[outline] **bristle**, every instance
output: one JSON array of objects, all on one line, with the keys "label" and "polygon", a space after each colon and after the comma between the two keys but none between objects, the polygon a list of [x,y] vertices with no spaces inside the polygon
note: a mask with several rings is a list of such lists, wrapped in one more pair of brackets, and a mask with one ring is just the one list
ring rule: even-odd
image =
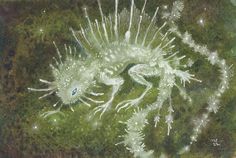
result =
[{"label": "bristle", "polygon": [[81,32],[83,37],[90,47],[92,47],[91,43],[90,43],[85,34],[85,32],[82,26],[80,25]]},{"label": "bristle", "polygon": [[117,41],[119,37],[118,30],[118,6],[119,0],[115,0],[115,24],[114,28],[116,39]]},{"label": "bristle", "polygon": [[68,51],[67,46],[65,43],[64,45],[65,52],[68,56]]},{"label": "bristle", "polygon": [[70,104],[70,108],[73,113],[75,111],[71,105]]},{"label": "bristle", "polygon": [[50,85],[51,84],[53,83],[51,82],[43,79],[39,79],[40,82],[45,83]]},{"label": "bristle", "polygon": [[102,9],[100,0],[97,0],[99,8],[100,14],[101,14],[102,22],[103,24],[104,22],[104,17]]},{"label": "bristle", "polygon": [[128,31],[130,32],[132,25],[133,16],[134,10],[134,0],[130,0],[132,1],[131,5],[130,14],[130,19]]},{"label": "bristle", "polygon": [[167,60],[168,60],[173,57],[176,56],[177,53],[178,55],[179,51],[174,52],[172,55],[171,55],[164,59]]},{"label": "bristle", "polygon": [[110,22],[109,26],[110,24],[110,29],[111,37],[111,39],[114,33],[113,32],[113,24],[111,15],[109,15],[109,24]]},{"label": "bristle", "polygon": [[159,28],[158,29],[155,33],[151,41],[149,42],[148,47],[150,47],[150,46],[155,40],[158,33],[165,27],[167,23],[166,22]]},{"label": "bristle", "polygon": [[166,47],[172,43],[175,39],[175,37],[172,38],[172,39],[165,44],[162,48],[162,49]]},{"label": "bristle", "polygon": [[60,101],[57,101],[54,105],[53,103],[53,107],[56,107],[57,105]]},{"label": "bristle", "polygon": [[164,34],[160,34],[162,35],[161,41],[163,41],[168,37],[166,36],[170,33],[168,32],[167,32],[163,35]]},{"label": "bristle", "polygon": [[101,96],[105,94],[103,93],[99,93],[91,92],[88,94],[90,94],[94,96]]},{"label": "bristle", "polygon": [[62,63],[62,59],[61,61],[62,57],[61,54],[55,42],[56,41],[53,41],[54,47],[55,45],[56,51],[57,52],[61,65]]},{"label": "bristle", "polygon": [[49,64],[49,65],[53,71],[54,71],[58,74],[60,74],[60,71],[51,64]]},{"label": "bristle", "polygon": [[75,31],[73,30],[74,29],[70,27],[70,31],[71,31],[73,36],[77,42],[80,48],[84,48],[83,47],[81,43],[77,37],[76,38]]},{"label": "bristle", "polygon": [[70,45],[69,48],[69,54],[72,55],[72,50]]},{"label": "bristle", "polygon": [[60,65],[56,58],[54,56],[53,59],[55,62],[57,67],[58,66]]},{"label": "bristle", "polygon": [[138,37],[140,32],[140,28],[142,20],[142,15],[140,15],[140,20],[139,21],[137,33],[135,39],[135,44],[137,44]]},{"label": "bristle", "polygon": [[140,29],[143,17],[143,15],[147,1],[148,0],[145,0],[144,4],[142,8],[141,14],[140,15],[140,19],[139,20],[137,33],[135,39],[135,44],[137,44],[138,37],[140,33]]},{"label": "bristle", "polygon": [[99,8],[100,13],[102,20],[102,25],[105,36],[107,42],[109,43],[109,40],[107,32],[105,23],[104,18],[103,12],[102,9],[100,0],[97,0]]},{"label": "bristle", "polygon": [[129,26],[127,32],[125,34],[125,38],[126,42],[129,42],[131,35],[131,30],[133,18],[134,3],[134,0],[131,0],[131,6],[130,13],[130,17]]},{"label": "bristle", "polygon": [[85,16],[87,20],[92,34],[94,39],[97,43],[98,45],[100,43],[97,38],[94,32],[91,21],[90,19],[86,8],[84,8]]},{"label": "bristle", "polygon": [[100,37],[100,40],[104,42],[100,29],[98,22],[98,20],[96,18],[95,21],[98,33]]},{"label": "bristle", "polygon": [[90,107],[92,106],[81,98],[79,98],[80,101],[89,107]]},{"label": "bristle", "polygon": [[77,50],[75,46],[74,45],[74,50],[73,55],[75,58],[77,54]]},{"label": "bristle", "polygon": [[48,93],[43,95],[44,96],[39,97],[39,99],[42,99],[54,93],[55,91],[56,90],[52,91]]},{"label": "bristle", "polygon": [[155,12],[149,25],[145,33],[144,40],[143,38],[142,46],[146,45],[145,44],[146,38],[149,32],[150,28],[152,25],[156,17],[157,13],[159,9],[159,7],[157,7]]},{"label": "bristle", "polygon": [[105,37],[108,44],[109,42],[109,40],[106,26],[105,22],[103,22],[102,25],[105,35]]},{"label": "bristle", "polygon": [[52,88],[40,89],[32,88],[28,88],[28,90],[33,91],[40,91],[38,92],[42,91],[40,92],[50,91],[54,89]]}]

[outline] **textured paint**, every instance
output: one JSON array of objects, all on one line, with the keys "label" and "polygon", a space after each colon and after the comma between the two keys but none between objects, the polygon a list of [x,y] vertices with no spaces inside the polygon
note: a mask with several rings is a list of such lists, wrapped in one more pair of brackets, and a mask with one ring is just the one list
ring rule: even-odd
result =
[{"label": "textured paint", "polygon": [[[207,47],[196,44],[189,32],[181,33],[174,22],[180,17],[184,6],[182,1],[178,1],[174,2],[171,12],[164,12],[162,18],[167,21],[157,27],[156,20],[159,9],[158,6],[153,15],[149,17],[145,12],[146,0],[145,0],[141,12],[136,8],[133,0],[131,0],[130,10],[123,9],[122,12],[118,13],[118,7],[119,1],[115,0],[115,13],[108,16],[104,15],[100,1],[98,0],[99,9],[101,16],[100,20],[91,21],[86,8],[84,9],[87,26],[83,27],[78,31],[70,29],[73,36],[86,55],[82,57],[79,52],[73,47],[65,45],[65,53],[61,53],[54,41],[54,43],[58,56],[55,60],[56,65],[51,65],[54,81],[48,81],[40,78],[40,81],[48,85],[48,88],[42,89],[28,88],[32,91],[43,91],[47,93],[39,98],[41,99],[55,93],[61,99],[52,106],[61,105],[57,110],[47,112],[41,116],[45,117],[59,112],[62,105],[68,105],[73,112],[72,104],[79,101],[90,107],[92,103],[98,105],[94,110],[94,114],[99,113],[101,117],[112,105],[116,95],[121,88],[125,81],[120,74],[126,69],[128,65],[133,64],[128,73],[132,80],[137,83],[146,87],[142,94],[135,99],[131,99],[122,101],[115,107],[118,111],[132,107],[136,107],[135,114],[126,122],[127,128],[123,143],[132,154],[136,157],[141,157],[145,158],[153,156],[153,151],[146,151],[143,141],[145,136],[142,132],[145,126],[148,122],[147,117],[151,111],[159,110],[154,120],[156,127],[160,119],[160,112],[165,102],[169,103],[165,120],[167,127],[167,134],[169,136],[172,128],[174,107],[171,100],[171,95],[173,87],[178,87],[181,96],[185,99],[191,100],[183,88],[187,82],[193,81],[202,82],[188,72],[187,67],[191,63],[181,63],[184,56],[178,56],[178,51],[175,47],[175,39],[180,38],[182,42],[207,59],[211,65],[219,66],[220,72],[220,84],[218,88],[208,100],[208,104],[207,111],[196,120],[189,144],[179,151],[180,154],[187,152],[192,144],[197,141],[198,136],[206,125],[211,112],[217,113],[219,107],[220,97],[228,87],[230,67],[228,67],[224,59],[219,58],[217,52],[211,52]],[[153,84],[145,79],[145,77],[153,77],[160,78],[158,89],[159,93],[155,102],[142,109],[137,108],[148,92],[153,88]],[[103,84],[113,87],[107,102],[96,98],[106,94],[102,93],[92,92],[98,84]],[[178,80],[182,83],[181,85]]]}]

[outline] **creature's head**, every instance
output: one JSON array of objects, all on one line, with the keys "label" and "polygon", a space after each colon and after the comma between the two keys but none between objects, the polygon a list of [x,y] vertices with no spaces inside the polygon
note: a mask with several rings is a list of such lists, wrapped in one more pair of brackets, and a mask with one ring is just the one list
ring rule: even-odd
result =
[{"label": "creature's head", "polygon": [[60,99],[63,104],[69,105],[79,100],[86,104],[87,102],[83,100],[83,98],[87,98],[85,95],[94,84],[94,78],[98,71],[98,67],[96,63],[95,62],[97,61],[91,61],[89,57],[85,60],[81,60],[76,57],[68,47],[68,49],[70,53],[67,53],[65,60],[62,61],[60,52],[59,51],[57,47],[56,46],[59,56],[59,61],[58,61],[54,58],[56,61],[56,66],[50,65],[52,69],[52,73],[54,78],[54,81],[50,82],[45,80],[40,79],[40,81],[49,85],[49,87],[45,89],[41,89],[29,88],[29,90],[34,91],[43,91],[50,92],[40,97],[40,99],[52,94],[55,92],[56,94]]},{"label": "creature's head", "polygon": [[94,76],[96,75],[97,71],[97,66],[94,64],[87,61],[76,60],[72,58],[69,58],[65,60],[63,64],[59,65],[58,68],[53,67],[53,73],[55,80],[53,83],[57,90],[56,94],[58,95],[63,103],[64,104],[70,104],[74,103],[79,100],[83,100],[82,98],[86,97],[85,93],[89,91],[94,82]]}]

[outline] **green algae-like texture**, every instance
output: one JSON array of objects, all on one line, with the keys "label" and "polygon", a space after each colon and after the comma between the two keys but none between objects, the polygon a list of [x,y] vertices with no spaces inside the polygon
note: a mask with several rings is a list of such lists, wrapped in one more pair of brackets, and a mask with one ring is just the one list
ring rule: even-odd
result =
[{"label": "green algae-like texture", "polygon": [[[53,79],[49,65],[56,54],[52,41],[56,42],[59,48],[63,48],[64,44],[77,45],[68,28],[79,29],[80,24],[84,25],[86,22],[82,8],[87,6],[91,19],[99,18],[99,10],[95,0],[73,0],[69,1],[63,0],[7,1],[0,1],[0,112],[0,158],[46,158],[68,157],[91,158],[132,158],[133,156],[123,145],[118,143],[122,141],[126,126],[123,122],[129,119],[133,113],[133,108],[117,113],[115,109],[111,109],[100,118],[98,114],[94,116],[92,110],[96,105],[89,108],[81,103],[73,105],[75,112],[71,111],[69,107],[63,106],[61,112],[50,116],[45,119],[39,116],[45,111],[56,110],[51,106],[59,99],[54,95],[42,100],[38,100],[39,94],[27,91],[27,87],[38,87],[43,86],[38,82],[38,78]],[[175,108],[173,128],[169,136],[166,135],[167,131],[165,121],[161,120],[156,128],[152,119],[157,111],[152,112],[148,117],[149,125],[144,129],[145,143],[148,149],[155,151],[156,157],[185,158],[236,158],[236,75],[230,79],[230,87],[222,97],[220,109],[218,113],[210,115],[210,122],[200,135],[197,142],[192,146],[190,152],[178,156],[178,150],[190,141],[193,125],[193,116],[199,116],[206,106],[207,99],[217,87],[219,73],[217,68],[210,65],[203,57],[193,53],[191,49],[178,41],[177,48],[188,57],[193,59],[194,63],[190,71],[203,81],[202,83],[192,82],[185,87],[192,99],[192,104],[179,97],[177,89],[173,91],[173,102]],[[210,50],[217,50],[220,57],[224,58],[229,65],[234,65],[232,70],[234,74],[236,62],[236,7],[233,0],[184,0],[185,7],[182,16],[177,24],[182,32],[189,30],[196,42],[207,45]],[[114,105],[127,98],[134,98],[142,93],[145,88],[133,82],[128,75],[126,69],[122,74],[125,80],[123,87],[114,101]],[[156,5],[170,5],[173,0],[148,0],[146,11],[150,15],[154,14]],[[102,0],[104,14],[114,13],[114,1],[108,0]],[[142,103],[141,108],[155,100],[158,90],[152,89]],[[119,9],[129,7],[130,1],[120,0]],[[102,85],[97,90],[109,95],[109,87]],[[143,0],[134,0],[137,8],[142,8]],[[157,86],[159,81],[153,78],[147,79]],[[199,24],[200,19],[204,19],[204,25]],[[167,113],[167,109],[163,109],[163,116]],[[108,99],[108,95],[106,95],[100,99]]]}]

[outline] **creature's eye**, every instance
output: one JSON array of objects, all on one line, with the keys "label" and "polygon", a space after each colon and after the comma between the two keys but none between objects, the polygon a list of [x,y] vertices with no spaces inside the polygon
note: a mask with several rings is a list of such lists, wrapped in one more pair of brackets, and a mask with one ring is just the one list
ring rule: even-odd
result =
[{"label": "creature's eye", "polygon": [[72,96],[73,96],[77,93],[78,89],[76,88],[75,87],[72,91]]}]

